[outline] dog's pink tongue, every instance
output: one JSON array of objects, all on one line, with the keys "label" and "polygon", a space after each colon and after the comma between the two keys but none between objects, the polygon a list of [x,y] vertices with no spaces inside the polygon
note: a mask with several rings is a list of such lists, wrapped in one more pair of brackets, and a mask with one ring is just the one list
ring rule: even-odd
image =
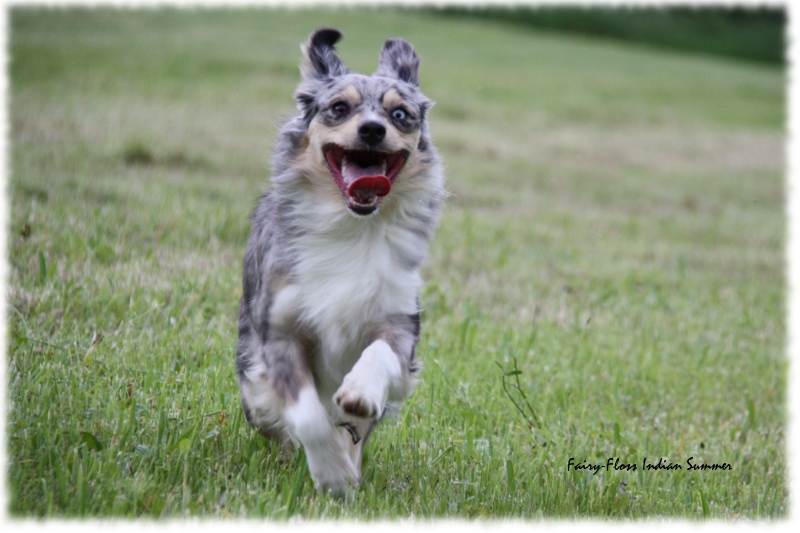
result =
[{"label": "dog's pink tongue", "polygon": [[354,198],[361,203],[368,203],[376,196],[381,197],[385,196],[390,192],[391,186],[391,182],[387,177],[380,175],[375,176],[363,176],[358,178],[349,185],[347,193],[350,197]]},{"label": "dog's pink tongue", "polygon": [[392,183],[387,177],[383,175],[383,168],[379,165],[374,165],[363,167],[349,160],[343,169],[343,176],[347,189],[347,195],[362,204],[367,204],[373,201],[376,197],[381,197],[386,196],[390,191]]}]

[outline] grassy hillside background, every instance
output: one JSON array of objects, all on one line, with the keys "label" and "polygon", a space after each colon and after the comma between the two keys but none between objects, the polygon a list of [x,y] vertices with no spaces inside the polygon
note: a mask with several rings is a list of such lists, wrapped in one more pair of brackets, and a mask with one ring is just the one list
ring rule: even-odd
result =
[{"label": "grassy hillside background", "polygon": [[720,5],[714,6],[625,6],[621,8],[576,6],[543,6],[535,7],[522,5],[513,7],[451,6],[440,9],[431,9],[431,13],[460,17],[469,16],[485,20],[494,20],[537,29],[550,29],[577,35],[594,35],[666,49],[728,57],[742,60],[781,65],[786,63],[787,29],[787,13],[785,7]]},{"label": "grassy hillside background", "polygon": [[[15,9],[10,16],[10,128],[7,419],[10,513],[22,517],[114,517],[489,518],[644,517],[754,519],[785,517],[787,509],[784,233],[786,73],[781,67],[675,53],[593,38],[579,38],[472,18],[446,18],[406,11]],[[430,117],[433,136],[447,164],[451,197],[425,269],[421,385],[399,418],[380,427],[366,450],[364,482],[351,501],[337,501],[314,491],[301,452],[285,455],[249,430],[241,415],[234,366],[240,272],[251,208],[268,185],[268,164],[278,124],[295,110],[291,95],[298,80],[299,44],[316,26],[342,28],[341,55],[354,70],[373,72],[384,38],[403,35],[422,55],[422,89],[437,102]],[[681,471],[575,471],[568,462],[606,464],[608,457],[635,464],[662,460],[684,466]],[[732,471],[688,472],[686,459],[699,463],[730,463]]]}]

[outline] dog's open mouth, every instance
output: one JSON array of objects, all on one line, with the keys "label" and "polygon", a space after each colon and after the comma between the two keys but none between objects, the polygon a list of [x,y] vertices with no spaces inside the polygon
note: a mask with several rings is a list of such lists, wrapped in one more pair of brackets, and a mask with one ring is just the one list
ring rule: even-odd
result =
[{"label": "dog's open mouth", "polygon": [[368,215],[374,212],[377,208],[381,198],[389,194],[394,180],[408,157],[407,153],[403,151],[393,153],[376,151],[360,150],[348,150],[336,145],[328,145],[323,150],[330,171],[335,181],[341,190],[346,202],[347,207],[353,212],[359,215]]}]

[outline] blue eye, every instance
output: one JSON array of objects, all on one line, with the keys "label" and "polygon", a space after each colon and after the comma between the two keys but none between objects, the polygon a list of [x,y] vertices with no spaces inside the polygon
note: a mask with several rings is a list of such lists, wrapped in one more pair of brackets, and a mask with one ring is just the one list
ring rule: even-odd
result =
[{"label": "blue eye", "polygon": [[396,108],[396,109],[392,111],[392,118],[399,121],[405,120],[408,118],[408,114],[404,109],[400,108]]}]

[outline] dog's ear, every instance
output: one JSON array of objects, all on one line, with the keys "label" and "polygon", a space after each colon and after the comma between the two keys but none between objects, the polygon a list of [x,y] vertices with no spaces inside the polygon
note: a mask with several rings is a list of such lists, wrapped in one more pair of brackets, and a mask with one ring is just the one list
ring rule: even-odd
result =
[{"label": "dog's ear", "polygon": [[377,75],[396,78],[400,80],[411,84],[415,86],[419,86],[419,76],[418,72],[419,68],[420,60],[412,45],[402,39],[389,39],[385,43],[380,56],[378,70],[374,73]]},{"label": "dog's ear", "polygon": [[300,69],[305,80],[315,80],[326,79],[346,74],[350,71],[336,54],[334,45],[343,36],[340,31],[330,28],[323,28],[317,30],[310,35],[308,41],[302,46],[302,50],[304,59]]}]

